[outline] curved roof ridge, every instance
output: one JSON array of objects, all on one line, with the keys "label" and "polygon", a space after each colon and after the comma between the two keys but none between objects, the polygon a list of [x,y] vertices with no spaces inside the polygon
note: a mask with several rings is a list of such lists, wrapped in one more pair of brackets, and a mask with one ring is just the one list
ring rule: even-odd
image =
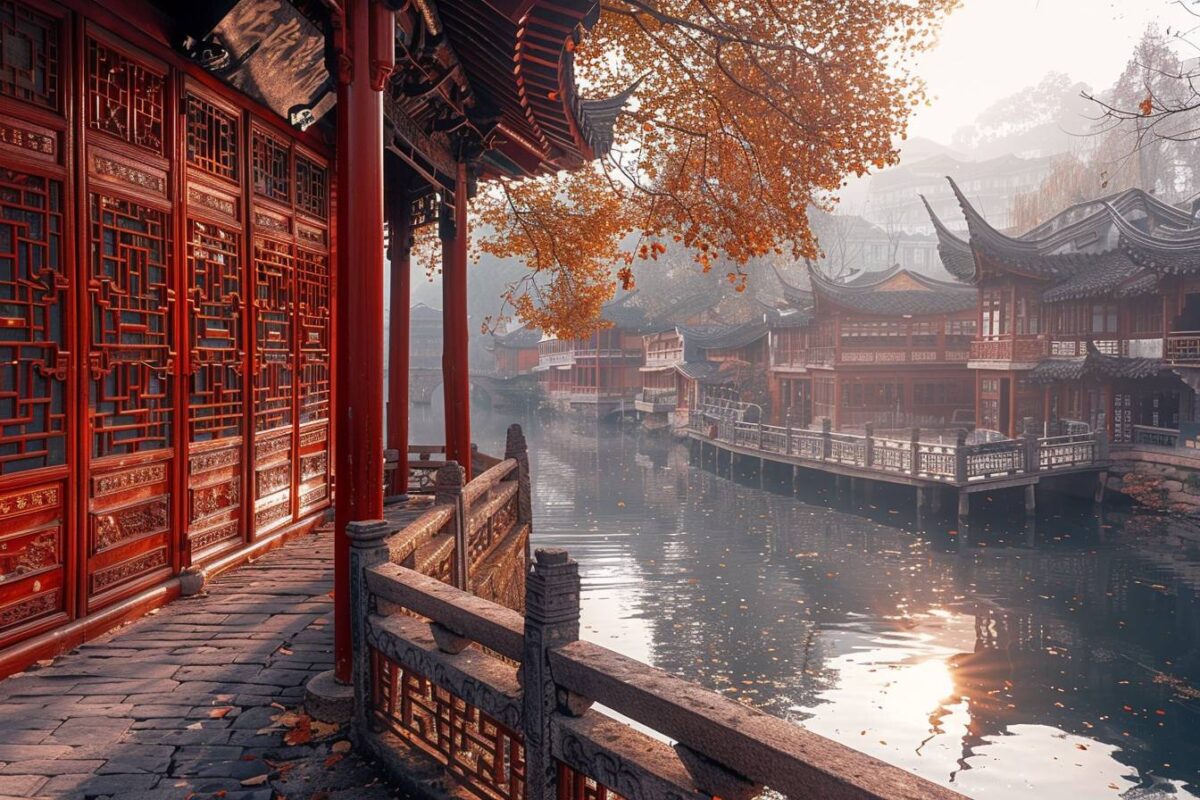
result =
[{"label": "curved roof ridge", "polygon": [[594,154],[606,153],[611,149],[614,139],[614,127],[628,100],[649,75],[648,71],[636,79],[621,92],[606,98],[589,99],[579,98],[575,116],[580,120],[583,132]]},{"label": "curved roof ridge", "polygon": [[1144,232],[1133,224],[1109,204],[1104,204],[1119,235],[1119,248],[1132,261],[1153,271],[1175,274],[1200,272],[1200,226],[1193,229],[1189,236],[1180,230],[1167,238]]},{"label": "curved roof ridge", "polygon": [[1027,256],[1036,257],[1041,255],[1034,241],[1016,238],[1002,232],[990,224],[986,219],[974,206],[964,194],[952,177],[946,176],[966,220],[971,244],[975,246],[977,237],[985,247],[1001,250],[1010,250]]},{"label": "curved roof ridge", "polygon": [[[884,270],[880,270],[873,273],[860,273],[853,282],[844,282],[829,278],[821,274],[816,270],[811,270],[810,279],[821,284],[825,288],[841,289],[858,292],[873,290],[881,284],[901,275],[912,279],[930,291],[943,290],[955,290],[974,291],[973,287],[958,281],[945,281],[912,271],[900,265],[895,265]],[[872,276],[870,280],[860,280],[867,275]]]},{"label": "curved roof ridge", "polygon": [[977,268],[973,251],[969,242],[950,230],[935,212],[924,194],[919,194],[934,227],[938,243],[938,252],[944,268],[957,279],[973,283],[977,277]]}]

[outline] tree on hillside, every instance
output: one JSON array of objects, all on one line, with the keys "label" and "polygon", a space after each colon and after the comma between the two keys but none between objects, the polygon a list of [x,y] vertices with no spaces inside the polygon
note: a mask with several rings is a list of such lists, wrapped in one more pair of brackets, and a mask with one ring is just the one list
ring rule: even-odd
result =
[{"label": "tree on hillside", "polygon": [[566,337],[588,333],[617,284],[633,284],[632,263],[681,249],[701,271],[723,266],[731,283],[743,282],[748,260],[787,249],[794,258],[815,258],[819,251],[807,218],[810,205],[829,210],[846,177],[893,164],[912,109],[925,101],[923,85],[913,72],[913,57],[932,45],[941,20],[959,0],[602,0],[600,21],[574,54],[581,85],[589,96],[610,95],[641,81],[617,124],[612,152],[593,168],[519,183],[504,183],[477,198],[475,212],[494,233],[480,243],[485,253],[521,259],[529,269],[504,295],[519,318]]},{"label": "tree on hillside", "polygon": [[1019,232],[1027,231],[1071,205],[1095,199],[1110,193],[1103,176],[1091,163],[1075,156],[1067,155],[1055,159],[1049,172],[1040,185],[1031,191],[1014,196],[1011,203],[1010,218],[1014,229]]},{"label": "tree on hillside", "polygon": [[1200,186],[1200,175],[1195,174],[1200,152],[1200,98],[1195,98],[1196,107],[1185,113],[1183,105],[1191,88],[1181,63],[1170,47],[1170,38],[1153,25],[1142,36],[1117,82],[1102,97],[1085,92],[1083,96],[1103,110],[1093,116],[1096,125],[1090,151],[1059,158],[1038,188],[1014,198],[1010,208],[1015,230],[1026,231],[1072,204],[1097,199],[1132,188],[1142,188],[1171,203],[1189,198]]},{"label": "tree on hillside", "polygon": [[1034,150],[1057,152],[1069,149],[1071,137],[1083,132],[1086,112],[1091,108],[1084,96],[1091,92],[1087,84],[1073,81],[1066,73],[1049,72],[1035,86],[1029,86],[990,105],[972,124],[958,129],[951,140],[954,147],[987,155],[998,155],[1001,149],[1005,152],[1020,152]]},{"label": "tree on hillside", "polygon": [[1098,146],[1093,161],[1101,168],[1109,191],[1135,185],[1171,201],[1187,198],[1196,190],[1199,177],[1195,173],[1200,145],[1200,70],[1188,70],[1171,48],[1171,39],[1154,25],[1147,29],[1114,87],[1103,96],[1086,95],[1100,110],[1097,119]]}]

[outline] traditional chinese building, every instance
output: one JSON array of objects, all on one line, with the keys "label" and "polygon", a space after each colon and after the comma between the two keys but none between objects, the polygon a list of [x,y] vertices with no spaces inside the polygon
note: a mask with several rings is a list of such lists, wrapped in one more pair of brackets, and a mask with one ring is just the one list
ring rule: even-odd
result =
[{"label": "traditional chinese building", "polygon": [[940,252],[947,270],[978,287],[978,336],[971,346],[970,366],[976,378],[976,412],[978,426],[1015,435],[1026,417],[1048,427],[1071,420],[1106,429],[1115,443],[1132,441],[1136,425],[1171,428],[1194,418],[1194,392],[1179,376],[1194,359],[1186,354],[1190,332],[1200,321],[1191,275],[1200,259],[1200,233],[1189,214],[1137,189],[1069,208],[1020,236],[1009,236],[989,224],[951,180],[967,224],[966,238],[954,234],[931,212],[940,240]]},{"label": "traditional chinese building", "polygon": [[[338,472],[336,662],[339,679],[349,679],[346,522],[382,517],[384,222],[391,224],[393,268],[391,401],[407,406],[408,234],[414,226],[441,221],[446,315],[447,454],[468,465],[466,281],[467,200],[479,180],[536,175],[581,165],[609,146],[613,119],[624,97],[588,102],[575,89],[571,53],[597,10],[588,2],[497,4],[457,0],[396,6],[371,1],[236,0],[199,4],[137,0],[0,0],[0,329],[0,642],[0,674],[64,648],[181,592],[181,573],[221,570],[316,524],[331,503],[331,474]],[[388,445],[406,448],[405,415],[396,415]]]},{"label": "traditional chinese building", "polygon": [[792,424],[805,425],[820,417],[829,417],[835,429],[872,423],[878,426],[944,426],[968,423],[973,406],[973,381],[966,367],[969,344],[975,332],[976,291],[969,285],[940,281],[896,267],[886,271],[860,276],[848,284],[831,281],[810,270],[812,308],[806,308],[807,294],[792,286],[793,314],[777,316],[772,325],[770,370],[774,411],[770,416],[780,424],[787,420],[786,410],[792,409]]},{"label": "traditional chinese building", "polygon": [[599,330],[586,339],[567,341],[548,336],[538,343],[539,360],[536,368],[543,397],[556,410],[602,419],[616,414],[635,413],[639,395],[644,391],[644,380],[640,368],[644,366],[643,336],[670,329],[675,320],[701,319],[715,301],[713,294],[706,291],[664,298],[654,304],[635,290],[605,305],[601,317],[608,326]]},{"label": "traditional chinese building", "polygon": [[539,363],[538,345],[542,338],[541,331],[527,327],[523,327],[502,335],[494,335],[489,343],[489,349],[495,360],[494,375],[501,379],[508,380],[531,375]]},{"label": "traditional chinese building", "polygon": [[418,303],[411,307],[409,329],[409,370],[421,369],[440,370],[443,350],[443,317],[442,312],[423,303]]}]

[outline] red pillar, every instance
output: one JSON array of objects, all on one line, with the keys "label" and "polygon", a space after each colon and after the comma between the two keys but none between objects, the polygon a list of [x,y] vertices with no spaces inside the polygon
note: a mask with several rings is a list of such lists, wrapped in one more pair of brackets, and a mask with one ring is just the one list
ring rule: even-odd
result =
[{"label": "red pillar", "polygon": [[405,192],[397,188],[394,197],[389,196],[387,213],[391,239],[391,285],[388,365],[389,369],[387,429],[387,447],[399,451],[399,460],[391,489],[393,494],[406,495],[409,477],[408,462],[408,408],[409,340],[411,285],[410,257],[411,241],[411,205]]},{"label": "red pillar", "polygon": [[386,30],[395,17],[378,6],[373,12],[370,0],[345,0],[344,48],[339,61],[337,112],[338,244],[337,389],[335,464],[337,483],[334,559],[335,572],[334,599],[335,678],[343,682],[351,681],[351,666],[348,522],[383,518],[383,137],[382,88],[388,73],[384,60],[390,55],[380,51],[381,59],[372,58],[372,30]]},{"label": "red pillar", "polygon": [[471,432],[469,402],[467,287],[466,283],[468,230],[467,225],[467,164],[459,161],[453,208],[443,210],[442,240],[443,250],[443,364],[446,452],[447,460],[457,461],[465,470],[467,480],[471,479]]}]

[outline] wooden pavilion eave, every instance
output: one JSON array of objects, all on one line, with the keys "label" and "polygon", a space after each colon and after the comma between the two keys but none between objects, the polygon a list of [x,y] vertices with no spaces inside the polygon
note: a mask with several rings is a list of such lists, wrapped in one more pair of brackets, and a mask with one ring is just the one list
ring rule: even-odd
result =
[{"label": "wooden pavilion eave", "polygon": [[1020,266],[986,254],[976,250],[975,257],[979,278],[977,283],[982,284],[990,280],[1018,278],[1043,283],[1050,283],[1050,278],[1045,275],[1035,273]]}]

